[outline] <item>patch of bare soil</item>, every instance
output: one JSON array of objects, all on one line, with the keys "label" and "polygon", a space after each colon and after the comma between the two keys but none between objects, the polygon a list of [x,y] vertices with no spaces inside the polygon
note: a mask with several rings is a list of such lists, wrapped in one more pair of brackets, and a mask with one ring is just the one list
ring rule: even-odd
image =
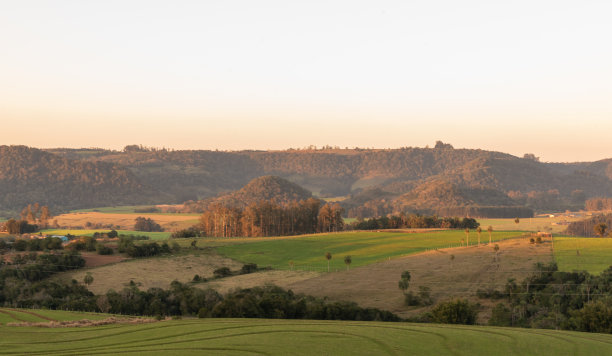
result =
[{"label": "patch of bare soil", "polygon": [[337,300],[353,301],[364,307],[374,307],[390,311],[404,317],[417,315],[432,307],[405,307],[402,291],[397,287],[402,271],[410,271],[412,278],[408,291],[418,292],[420,286],[429,287],[435,304],[445,300],[460,298],[465,298],[480,302],[483,306],[479,321],[488,320],[492,307],[498,302],[477,299],[476,290],[494,288],[503,290],[508,278],[515,278],[519,281],[528,276],[533,269],[534,262],[550,263],[552,259],[550,244],[533,245],[523,238],[499,242],[498,262],[495,261],[495,253],[492,246],[444,249],[437,250],[357,268],[346,271],[322,274],[317,277],[284,285],[296,292]]},{"label": "patch of bare soil", "polygon": [[110,289],[121,290],[133,280],[141,289],[145,290],[153,287],[167,289],[172,281],[177,280],[184,283],[191,281],[196,274],[208,278],[212,277],[215,269],[222,267],[228,267],[233,270],[241,269],[242,264],[210,252],[203,251],[200,255],[194,254],[179,256],[169,256],[141,259],[131,259],[116,263],[93,268],[89,268],[62,273],[52,278],[68,281],[74,279],[81,282],[87,273],[91,273],[94,279],[92,284],[87,287],[95,294],[104,294]]},{"label": "patch of bare soil", "polygon": [[126,257],[119,255],[99,255],[95,253],[90,253],[84,252],[80,254],[86,261],[85,267],[97,267],[115,263],[120,262],[127,259]]},{"label": "patch of bare soil", "polygon": [[88,327],[105,325],[116,324],[141,324],[157,322],[157,320],[148,318],[124,318],[110,317],[102,320],[89,320],[87,319],[71,321],[59,321],[37,322],[8,323],[7,326],[26,327],[60,328],[69,327]]},{"label": "patch of bare soil", "polygon": [[223,294],[224,294],[231,290],[238,288],[250,288],[264,285],[271,284],[286,288],[290,285],[319,276],[319,273],[315,272],[299,271],[287,271],[273,270],[271,271],[264,271],[219,279],[198,285],[199,287],[206,288],[210,287]]}]

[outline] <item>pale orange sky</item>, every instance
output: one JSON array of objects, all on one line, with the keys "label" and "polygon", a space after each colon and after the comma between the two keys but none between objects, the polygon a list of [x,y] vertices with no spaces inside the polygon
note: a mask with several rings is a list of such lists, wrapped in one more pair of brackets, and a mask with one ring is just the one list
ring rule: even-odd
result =
[{"label": "pale orange sky", "polygon": [[607,45],[612,26],[608,18],[612,5],[602,1],[517,1],[505,4],[486,1],[315,1],[303,3],[280,1],[39,1],[25,0],[2,4],[0,23],[2,54],[0,58],[0,116],[3,144],[22,144],[38,147],[102,147],[119,149],[128,144],[185,149],[279,149],[317,145],[385,148],[432,145],[438,139],[460,147],[489,149],[520,155],[529,152],[547,161],[595,160],[612,156],[612,141],[607,138],[612,129],[612,47]]}]

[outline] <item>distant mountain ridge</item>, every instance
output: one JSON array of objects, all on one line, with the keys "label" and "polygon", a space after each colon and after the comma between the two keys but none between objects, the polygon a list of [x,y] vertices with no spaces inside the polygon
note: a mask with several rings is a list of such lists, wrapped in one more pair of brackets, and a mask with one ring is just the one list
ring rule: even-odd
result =
[{"label": "distant mountain ridge", "polygon": [[[380,195],[370,194],[368,201],[359,196],[362,205],[388,207],[382,210],[440,205],[463,204],[461,206],[489,205],[496,206],[527,206],[537,210],[579,208],[586,198],[598,196],[612,197],[612,160],[570,163],[543,163],[531,158],[522,158],[499,152],[468,149],[453,149],[449,144],[435,148],[365,149],[341,149],[225,152],[217,151],[178,151],[145,149],[118,151],[95,149],[52,149],[47,152],[82,163],[108,164],[115,169],[127,171],[118,175],[127,179],[122,183],[118,180],[117,191],[134,184],[147,191],[146,199],[168,203],[211,198],[240,189],[254,178],[265,176],[277,176],[299,185],[319,197],[332,197],[349,196],[345,203],[350,206],[362,192],[378,190]],[[436,198],[434,187],[441,182],[454,194]],[[127,195],[119,199],[108,192],[110,200],[126,200],[134,195]],[[131,202],[146,200],[142,197]]]}]

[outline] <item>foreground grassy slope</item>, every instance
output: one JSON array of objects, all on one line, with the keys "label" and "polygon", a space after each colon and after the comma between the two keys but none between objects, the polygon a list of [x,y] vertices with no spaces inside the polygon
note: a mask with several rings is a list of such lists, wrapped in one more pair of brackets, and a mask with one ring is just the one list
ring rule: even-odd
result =
[{"label": "foreground grassy slope", "polygon": [[593,274],[598,274],[612,265],[612,239],[608,238],[593,238],[571,237],[554,237],[554,252],[555,260],[558,264],[560,271],[585,270]]},{"label": "foreground grassy slope", "polygon": [[210,319],[200,320],[169,321],[143,325],[111,325],[100,327],[49,329],[34,328],[0,327],[0,354],[30,354],[61,355],[78,354],[105,355],[123,353],[158,355],[214,354],[219,355],[279,355],[283,354],[304,355],[512,355],[602,355],[612,353],[612,335],[592,334],[546,330],[395,323],[245,319]]},{"label": "foreground grassy slope", "polygon": [[[256,263],[261,266],[270,266],[274,268],[289,269],[289,261],[293,261],[296,269],[327,270],[327,262],[324,256],[327,251],[333,255],[330,264],[332,269],[346,268],[343,260],[346,255],[352,255],[352,267],[361,266],[387,259],[415,253],[430,249],[454,247],[460,246],[461,240],[466,237],[464,231],[449,230],[414,233],[382,232],[353,232],[313,235],[303,236],[295,238],[275,239],[266,241],[243,239],[244,243],[236,243],[218,247],[218,251],[222,254],[238,261]],[[494,241],[520,236],[521,232],[509,232],[494,232],[492,236]],[[475,232],[470,232],[470,245],[475,245],[477,241],[477,236]],[[481,236],[482,242],[488,242],[488,235],[485,231]]]}]

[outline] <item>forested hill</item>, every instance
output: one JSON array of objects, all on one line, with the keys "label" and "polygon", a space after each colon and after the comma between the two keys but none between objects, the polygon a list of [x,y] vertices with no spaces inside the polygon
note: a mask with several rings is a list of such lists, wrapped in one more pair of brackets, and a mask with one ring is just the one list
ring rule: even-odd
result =
[{"label": "forested hill", "polygon": [[253,179],[245,186],[239,190],[216,198],[210,198],[194,202],[190,202],[186,203],[186,208],[191,212],[202,212],[212,205],[217,204],[228,207],[234,207],[243,209],[249,205],[265,201],[272,202],[281,206],[285,206],[292,202],[302,201],[312,197],[312,193],[296,184],[282,178],[275,176],[264,176]]},{"label": "forested hill", "polygon": [[[268,175],[279,176],[297,184],[322,197],[350,196],[349,204],[359,198],[365,203],[379,205],[402,197],[402,205],[411,206],[418,200],[451,187],[456,203],[467,204],[491,203],[518,206],[528,206],[538,210],[580,207],[589,196],[612,196],[612,161],[563,164],[542,163],[531,157],[522,158],[499,152],[465,149],[454,149],[449,145],[442,144],[432,148],[370,149],[310,149],[306,150],[222,152],[218,151],[179,151],[149,149],[137,146],[127,146],[124,151],[58,149],[49,151],[70,158],[76,158],[92,162],[106,162],[126,167],[145,185],[172,196],[174,202],[208,198],[239,189],[255,178]],[[369,191],[369,199],[357,196]],[[384,199],[371,193],[373,191],[381,192]],[[454,203],[438,199],[437,204]]]},{"label": "forested hill", "polygon": [[0,146],[0,210],[5,212],[20,210],[25,206],[35,202],[55,208],[63,209],[122,204],[147,203],[160,198],[160,193],[142,184],[138,178],[126,168],[110,163],[68,159],[64,157],[33,148],[22,146]]}]

